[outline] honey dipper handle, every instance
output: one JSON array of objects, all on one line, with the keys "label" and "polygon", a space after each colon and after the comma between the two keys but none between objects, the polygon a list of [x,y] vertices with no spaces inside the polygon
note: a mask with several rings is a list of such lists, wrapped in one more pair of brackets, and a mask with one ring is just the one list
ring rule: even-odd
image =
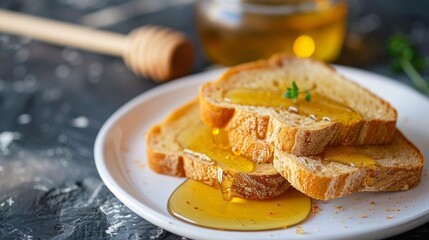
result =
[{"label": "honey dipper handle", "polygon": [[97,30],[90,28],[41,18],[27,15],[5,10],[0,10],[0,31],[16,35],[27,36],[39,40],[62,46],[69,46],[95,52],[115,56],[122,56],[123,52],[126,47],[126,36],[119,34]]}]

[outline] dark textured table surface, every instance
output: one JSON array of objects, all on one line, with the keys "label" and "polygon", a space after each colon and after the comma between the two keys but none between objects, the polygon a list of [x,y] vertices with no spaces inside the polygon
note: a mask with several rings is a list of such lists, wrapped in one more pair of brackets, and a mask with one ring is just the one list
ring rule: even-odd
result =
[{"label": "dark textured table surface", "polygon": [[[0,34],[0,239],[184,239],[149,223],[124,206],[104,185],[97,173],[93,157],[93,147],[96,135],[105,120],[119,107],[134,97],[156,86],[153,82],[141,79],[129,72],[120,59],[45,44],[25,38]],[[409,85],[405,76],[391,74],[388,69],[388,62],[384,52],[385,39],[396,31],[410,34],[421,46],[420,52],[428,53],[429,39],[429,18],[427,14],[428,1],[369,1],[350,1],[350,16],[348,40],[338,63],[355,66],[393,77]],[[136,27],[150,23],[166,26],[186,32],[197,48],[197,60],[193,72],[200,72],[212,64],[202,55],[194,24],[192,3],[188,1],[164,1],[157,8],[148,12],[144,7],[132,9],[126,18],[106,26],[108,30],[125,33]],[[88,15],[104,7],[127,3],[120,0],[2,0],[0,7],[59,20],[79,23]],[[428,223],[391,239],[429,239]],[[147,2],[160,0],[140,0],[139,7]],[[360,42],[352,41],[357,35]]]}]

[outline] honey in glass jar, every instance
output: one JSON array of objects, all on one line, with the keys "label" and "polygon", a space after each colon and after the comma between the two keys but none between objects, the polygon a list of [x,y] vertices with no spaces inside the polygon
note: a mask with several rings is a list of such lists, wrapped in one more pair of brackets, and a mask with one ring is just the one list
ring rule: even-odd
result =
[{"label": "honey in glass jar", "polygon": [[214,62],[224,65],[231,65],[268,57],[277,53],[286,53],[301,57],[309,57],[325,61],[332,61],[337,58],[341,50],[345,33],[347,8],[345,0],[196,0],[197,25],[204,50],[208,58]]}]

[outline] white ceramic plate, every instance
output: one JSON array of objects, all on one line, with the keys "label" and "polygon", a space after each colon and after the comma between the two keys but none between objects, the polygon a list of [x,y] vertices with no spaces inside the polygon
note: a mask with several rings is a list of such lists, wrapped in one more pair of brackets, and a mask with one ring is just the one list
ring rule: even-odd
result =
[{"label": "white ceramic plate", "polygon": [[[216,70],[198,74],[168,83],[140,95],[119,109],[103,126],[97,138],[95,146],[95,159],[98,172],[109,189],[129,208],[150,222],[176,234],[194,239],[352,239],[379,239],[397,234],[421,225],[429,220],[429,186],[426,167],[420,186],[408,191],[392,193],[357,193],[350,196],[326,202],[312,201],[318,204],[321,211],[317,214],[311,214],[309,218],[298,226],[303,228],[305,234],[296,234],[296,227],[280,230],[253,232],[223,231],[204,228],[192,225],[179,220],[169,214],[166,207],[169,196],[184,179],[155,174],[147,164],[145,144],[145,133],[152,125],[161,121],[174,109],[196,97],[198,86],[205,81],[216,79],[224,70]],[[410,88],[382,76],[350,68],[338,67],[338,70],[351,79],[368,88],[394,105],[399,113],[398,126],[410,140],[418,146],[427,158],[429,154],[429,100]]]}]

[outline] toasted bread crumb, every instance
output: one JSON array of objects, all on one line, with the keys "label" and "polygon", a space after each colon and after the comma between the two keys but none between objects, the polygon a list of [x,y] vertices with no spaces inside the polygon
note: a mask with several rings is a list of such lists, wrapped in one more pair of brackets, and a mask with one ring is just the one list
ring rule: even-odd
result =
[{"label": "toasted bread crumb", "polygon": [[389,220],[393,219],[395,217],[393,216],[386,216],[386,219]]},{"label": "toasted bread crumb", "polygon": [[134,160],[133,162],[137,168],[141,169],[145,168],[145,163],[138,159]]},{"label": "toasted bread crumb", "polygon": [[360,219],[367,218],[367,215],[361,214],[360,217]]},{"label": "toasted bread crumb", "polygon": [[375,205],[375,202],[373,201],[370,202],[371,205]]},{"label": "toasted bread crumb", "polygon": [[311,209],[312,213],[319,213],[320,211],[320,209],[318,205],[316,204],[312,204],[312,205]]},{"label": "toasted bread crumb", "polygon": [[339,211],[343,211],[344,210],[342,206],[337,205],[333,205],[333,208]]},{"label": "toasted bread crumb", "polygon": [[388,208],[384,210],[387,212],[398,212],[402,210],[398,209],[394,209]]},{"label": "toasted bread crumb", "polygon": [[305,233],[303,228],[300,226],[299,225],[296,229],[296,234],[304,234]]}]

